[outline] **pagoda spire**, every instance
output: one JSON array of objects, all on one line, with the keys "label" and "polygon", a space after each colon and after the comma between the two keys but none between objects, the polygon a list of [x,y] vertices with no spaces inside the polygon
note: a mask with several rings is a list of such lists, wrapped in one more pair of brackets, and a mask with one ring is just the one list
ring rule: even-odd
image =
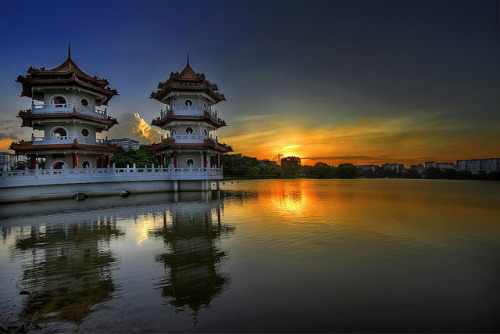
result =
[{"label": "pagoda spire", "polygon": [[68,59],[71,59],[71,50],[70,43],[68,43]]},{"label": "pagoda spire", "polygon": [[191,65],[189,63],[189,51],[187,54],[187,66]]}]

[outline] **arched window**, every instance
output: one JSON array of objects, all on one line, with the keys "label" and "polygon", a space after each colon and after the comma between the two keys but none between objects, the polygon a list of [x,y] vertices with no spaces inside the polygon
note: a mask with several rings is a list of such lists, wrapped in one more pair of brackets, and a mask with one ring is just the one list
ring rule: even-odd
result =
[{"label": "arched window", "polygon": [[53,98],[53,104],[55,104],[55,107],[63,107],[64,104],[66,104],[66,99],[62,96],[57,96]]},{"label": "arched window", "polygon": [[209,136],[208,135],[208,133],[206,129],[203,130],[204,132],[205,137]]},{"label": "arched window", "polygon": [[191,127],[187,127],[186,130],[187,135],[188,134],[192,134],[193,132],[193,128]]},{"label": "arched window", "polygon": [[53,163],[52,168],[55,169],[62,169],[65,164],[66,163],[62,161],[58,161],[58,162]]},{"label": "arched window", "polygon": [[185,101],[185,105],[189,107],[192,106],[192,101],[188,99],[186,100]]},{"label": "arched window", "polygon": [[86,128],[82,128],[81,132],[82,136],[87,137],[88,137],[90,133],[88,129]]},{"label": "arched window", "polygon": [[176,135],[176,129],[172,129],[171,132],[172,136]]},{"label": "arched window", "polygon": [[190,158],[189,160],[188,158],[186,162],[189,167],[193,167],[194,165],[194,160]]},{"label": "arched window", "polygon": [[89,104],[88,100],[84,98],[83,97],[80,101],[82,106],[87,107]]},{"label": "arched window", "polygon": [[90,162],[86,160],[82,162],[82,168],[89,168],[90,166]]},{"label": "arched window", "polygon": [[65,129],[63,128],[57,128],[53,130],[53,136],[56,140],[60,140],[64,139],[61,137],[66,137],[67,135],[67,133]]}]

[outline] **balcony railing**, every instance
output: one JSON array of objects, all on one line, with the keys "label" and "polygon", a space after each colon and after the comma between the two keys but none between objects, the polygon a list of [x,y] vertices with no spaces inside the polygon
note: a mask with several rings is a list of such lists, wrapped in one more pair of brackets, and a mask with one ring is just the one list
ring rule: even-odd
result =
[{"label": "balcony railing", "polygon": [[77,113],[90,116],[103,119],[107,119],[107,109],[100,109],[96,107],[85,107],[78,104],[72,104],[68,103],[62,104],[38,104],[32,103],[32,114],[49,114],[68,113],[72,113],[74,108],[77,112]]},{"label": "balcony railing", "polygon": [[213,111],[212,112],[211,107],[197,107],[189,106],[191,107],[185,106],[175,106],[165,110],[162,109],[160,112],[160,118],[162,119],[166,117],[168,112],[172,111],[174,115],[189,116],[203,116],[205,111],[207,111],[213,119],[218,120],[217,111]]},{"label": "balcony railing", "polygon": [[107,146],[107,141],[103,139],[96,139],[80,136],[69,136],[35,137],[32,133],[32,139],[33,145],[43,145],[66,144],[72,144],[74,141],[74,139],[77,139],[78,143],[83,144],[97,146]]},{"label": "balcony railing", "polygon": [[83,182],[118,182],[168,180],[219,180],[223,178],[223,168],[175,168],[171,165],[166,168],[153,166],[149,167],[137,168],[134,164],[132,167],[120,168],[115,168],[113,164],[113,167],[107,168],[80,168],[70,169],[66,168],[58,169],[40,169],[37,165],[36,169],[12,170],[6,165],[0,171],[0,188],[5,187],[14,187],[30,185],[57,184],[63,184]]},{"label": "balcony railing", "polygon": [[204,141],[207,137],[203,135],[180,135],[176,134],[169,137],[174,138],[176,143],[203,143]]}]

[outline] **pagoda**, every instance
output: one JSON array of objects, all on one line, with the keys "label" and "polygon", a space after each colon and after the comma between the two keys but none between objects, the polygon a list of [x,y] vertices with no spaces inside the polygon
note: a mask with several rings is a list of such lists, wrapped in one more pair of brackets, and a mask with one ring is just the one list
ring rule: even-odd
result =
[{"label": "pagoda", "polygon": [[188,57],[187,65],[181,72],[171,73],[169,79],[158,84],[158,90],[153,92],[150,97],[166,105],[165,110],[161,109],[160,116],[150,123],[168,132],[168,136],[159,143],[149,145],[146,150],[154,153],[160,156],[161,165],[166,166],[166,158],[170,157],[170,166],[174,171],[181,170],[188,172],[193,170],[210,172],[212,170],[220,172],[217,177],[210,177],[210,179],[218,179],[222,177],[220,158],[221,154],[232,151],[231,147],[219,142],[217,138],[213,138],[211,132],[216,130],[226,125],[225,121],[219,118],[216,111],[211,108],[216,104],[226,99],[219,91],[217,85],[209,82],[203,73],[197,73],[191,68]]},{"label": "pagoda", "polygon": [[62,64],[53,69],[37,68],[30,67],[27,71],[28,75],[19,75],[16,81],[22,84],[22,90],[21,95],[32,99],[32,105],[31,109],[20,111],[18,117],[22,118],[22,126],[43,131],[43,137],[35,137],[34,133],[30,141],[13,142],[10,147],[17,154],[23,154],[29,156],[29,169],[35,169],[38,158],[44,158],[46,168],[58,169],[67,168],[105,167],[109,165],[111,156],[123,150],[119,145],[108,144],[105,140],[97,139],[97,134],[110,129],[114,125],[118,123],[116,119],[108,116],[107,109],[101,107],[107,104],[113,96],[118,95],[117,91],[108,87],[108,80],[95,76],[91,77],[80,69],[72,60],[70,47],[68,47],[68,57]]}]

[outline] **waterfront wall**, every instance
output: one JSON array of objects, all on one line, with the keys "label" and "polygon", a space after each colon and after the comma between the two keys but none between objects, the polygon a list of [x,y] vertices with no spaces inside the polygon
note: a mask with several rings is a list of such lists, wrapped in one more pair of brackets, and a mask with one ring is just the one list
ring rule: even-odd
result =
[{"label": "waterfront wall", "polygon": [[88,196],[121,195],[127,194],[142,193],[189,191],[205,191],[210,190],[212,186],[211,181],[217,181],[222,179],[222,168],[160,168],[150,167],[138,168],[134,166],[130,168],[96,168],[74,169],[40,169],[16,171],[10,171],[4,168],[0,177],[0,203],[65,198],[71,198],[77,194],[84,194]]}]

